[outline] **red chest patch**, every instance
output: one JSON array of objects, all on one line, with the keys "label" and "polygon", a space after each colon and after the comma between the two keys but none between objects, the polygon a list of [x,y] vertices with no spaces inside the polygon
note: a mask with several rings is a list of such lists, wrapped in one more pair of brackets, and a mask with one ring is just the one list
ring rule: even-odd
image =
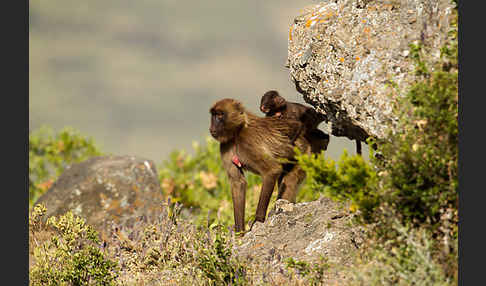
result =
[{"label": "red chest patch", "polygon": [[238,157],[237,155],[233,155],[232,160],[232,161],[237,167],[241,168],[242,166],[241,162],[240,162]]}]

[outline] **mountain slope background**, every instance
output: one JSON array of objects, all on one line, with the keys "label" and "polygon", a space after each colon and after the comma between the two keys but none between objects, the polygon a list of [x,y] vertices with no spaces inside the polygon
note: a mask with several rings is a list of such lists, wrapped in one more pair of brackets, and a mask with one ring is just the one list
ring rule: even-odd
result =
[{"label": "mountain slope background", "polygon": [[[288,69],[284,67],[287,57],[288,28],[301,9],[316,1],[280,1],[276,3],[253,0],[233,3],[227,1],[191,2],[146,0],[136,1],[66,1],[55,0],[46,2],[29,1],[29,129],[34,130],[45,124],[58,130],[68,125],[92,137],[102,150],[116,154],[128,154],[142,156],[158,161],[164,159],[173,149],[184,149],[190,152],[192,141],[204,142],[204,137],[209,135],[209,107],[218,99],[229,97],[241,100],[250,111],[262,116],[258,109],[260,98],[268,89],[278,89],[287,100],[305,103],[290,80]],[[344,148],[354,154],[354,142],[342,137],[332,137],[326,154],[338,160]],[[364,146],[363,155],[368,159],[368,148]]]}]

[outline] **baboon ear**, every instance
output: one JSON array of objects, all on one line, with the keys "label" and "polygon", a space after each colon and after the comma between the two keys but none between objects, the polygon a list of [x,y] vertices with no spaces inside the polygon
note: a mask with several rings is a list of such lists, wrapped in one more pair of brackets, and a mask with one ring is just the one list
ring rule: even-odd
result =
[{"label": "baboon ear", "polygon": [[244,109],[242,104],[240,102],[236,102],[235,107],[236,110],[240,112],[240,114],[244,113]]}]

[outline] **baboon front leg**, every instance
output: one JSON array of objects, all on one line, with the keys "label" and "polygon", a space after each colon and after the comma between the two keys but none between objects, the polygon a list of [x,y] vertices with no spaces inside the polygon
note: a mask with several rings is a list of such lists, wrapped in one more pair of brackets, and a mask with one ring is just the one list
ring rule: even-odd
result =
[{"label": "baboon front leg", "polygon": [[295,165],[290,172],[284,175],[282,181],[278,187],[278,195],[277,199],[284,199],[290,202],[295,203],[297,194],[301,183],[302,183],[306,176],[305,171],[301,169],[299,165]]},{"label": "baboon front leg", "polygon": [[231,188],[233,205],[235,226],[235,232],[244,232],[245,208],[245,202],[247,183],[245,178],[242,172],[232,165],[229,171],[228,169],[228,176],[231,184]]}]

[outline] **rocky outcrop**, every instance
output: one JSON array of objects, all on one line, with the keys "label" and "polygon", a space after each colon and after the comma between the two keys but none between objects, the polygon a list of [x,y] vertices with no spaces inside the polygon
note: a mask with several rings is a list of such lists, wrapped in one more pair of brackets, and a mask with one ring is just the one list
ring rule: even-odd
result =
[{"label": "rocky outcrop", "polygon": [[315,107],[317,111],[327,115],[328,121],[327,131],[336,136],[345,136],[351,139],[363,140],[370,136],[381,139],[385,137],[387,128],[394,128],[395,119],[392,113],[393,99],[402,94],[415,79],[413,62],[409,45],[413,43],[421,43],[426,51],[426,56],[433,62],[440,58],[440,49],[447,39],[450,23],[451,12],[454,6],[450,0],[404,0],[400,1],[344,0],[328,0],[306,8],[292,23],[289,30],[288,59],[287,65],[298,91],[302,94],[305,101]]},{"label": "rocky outcrop", "polygon": [[74,164],[63,172],[56,182],[55,181],[47,192],[40,197],[36,204],[43,203],[47,208],[46,218],[53,215],[58,216],[70,210],[74,214],[86,219],[87,223],[93,226],[99,231],[103,233],[114,224],[129,227],[138,219],[145,217],[151,217],[159,215],[163,199],[156,168],[152,161],[132,156],[104,156],[102,157],[94,157],[80,163]]},{"label": "rocky outcrop", "polygon": [[235,248],[237,255],[254,260],[261,261],[269,271],[267,274],[277,280],[279,275],[283,275],[287,270],[286,265],[286,260],[291,257],[296,261],[304,261],[308,263],[319,262],[322,256],[327,262],[333,265],[325,274],[324,281],[328,284],[341,281],[342,277],[336,265],[343,267],[351,263],[353,255],[362,244],[365,236],[362,228],[352,223],[353,214],[349,210],[347,206],[324,197],[314,201],[294,204],[284,200],[278,200],[264,223],[255,223],[251,231],[246,234]]}]

